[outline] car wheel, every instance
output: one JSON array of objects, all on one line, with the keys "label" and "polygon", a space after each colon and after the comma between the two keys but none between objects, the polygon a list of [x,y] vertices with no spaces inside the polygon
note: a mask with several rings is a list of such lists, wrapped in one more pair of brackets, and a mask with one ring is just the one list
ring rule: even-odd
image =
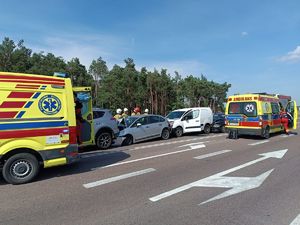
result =
[{"label": "car wheel", "polygon": [[103,132],[99,134],[98,134],[96,138],[96,144],[99,149],[108,149],[112,144],[112,137],[111,133],[107,132]]},{"label": "car wheel", "polygon": [[164,129],[163,130],[161,136],[162,139],[165,140],[169,139],[170,135],[170,131],[166,128]]},{"label": "car wheel", "polygon": [[270,137],[270,128],[269,127],[265,127],[263,130],[263,132],[262,137],[266,139],[269,139]]},{"label": "car wheel", "polygon": [[208,124],[206,124],[204,128],[204,132],[205,134],[209,134],[210,132],[210,125]]},{"label": "car wheel", "polygon": [[20,153],[15,155],[14,155],[7,160],[4,164],[2,172],[3,176],[6,181],[7,182],[11,184],[23,184],[31,181],[35,178],[39,171],[39,164],[37,159],[34,155],[27,153]]},{"label": "car wheel", "polygon": [[175,133],[176,137],[181,137],[183,135],[183,131],[182,127],[178,127],[175,129]]},{"label": "car wheel", "polygon": [[125,139],[122,143],[122,146],[125,146],[133,144],[133,137],[131,135],[127,135],[126,134]]},{"label": "car wheel", "polygon": [[226,131],[226,130],[225,126],[222,126],[220,131],[222,132],[220,133],[225,133]]}]

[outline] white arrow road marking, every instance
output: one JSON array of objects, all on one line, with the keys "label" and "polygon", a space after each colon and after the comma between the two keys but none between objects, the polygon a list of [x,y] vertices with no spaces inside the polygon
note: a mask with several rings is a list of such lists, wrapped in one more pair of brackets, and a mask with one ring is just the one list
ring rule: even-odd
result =
[{"label": "white arrow road marking", "polygon": [[135,162],[142,161],[155,158],[162,157],[164,156],[176,154],[185,152],[206,147],[204,144],[202,145],[197,148],[181,150],[167,153],[151,156],[143,158],[133,160],[117,163],[102,167],[93,168],[90,170],[95,170],[101,168],[105,168],[117,166],[125,164],[127,164]]},{"label": "white arrow road marking", "polygon": [[270,141],[268,140],[263,140],[265,141],[261,141],[249,144],[247,144],[253,146],[257,145],[267,143]]},{"label": "white arrow road marking", "polygon": [[286,150],[281,150],[267,153],[259,154],[259,155],[264,157],[260,158],[241,165],[222,172],[218,173],[206,178],[191,183],[161,194],[148,199],[155,202],[167,197],[189,189],[193,187],[216,187],[231,188],[231,189],[221,194],[200,204],[204,204],[211,201],[227,197],[231,195],[239,193],[248,190],[259,187],[263,182],[270,174],[273,170],[273,169],[266,172],[256,177],[222,177],[225,175],[241,169],[269,158],[276,158],[281,159],[288,150],[289,149],[284,149]]},{"label": "white arrow road marking", "polygon": [[300,225],[300,213],[292,222],[290,225]]},{"label": "white arrow road marking", "polygon": [[231,150],[221,150],[223,151],[219,151],[203,155],[201,155],[193,158],[198,159],[202,159],[218,155],[222,154],[233,151]]},{"label": "white arrow road marking", "polygon": [[117,181],[132,177],[137,176],[148,173],[156,171],[156,170],[152,168],[148,168],[148,169],[143,170],[130,173],[114,177],[89,183],[85,184],[83,184],[84,187],[88,189],[89,188],[91,188],[102,185]]}]

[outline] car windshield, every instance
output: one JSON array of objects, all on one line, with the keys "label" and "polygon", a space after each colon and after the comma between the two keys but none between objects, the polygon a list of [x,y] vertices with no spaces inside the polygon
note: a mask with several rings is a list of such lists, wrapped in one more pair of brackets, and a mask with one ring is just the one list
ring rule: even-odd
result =
[{"label": "car windshield", "polygon": [[256,102],[234,102],[230,103],[228,111],[229,114],[243,114],[249,117],[253,117],[257,116],[257,109]]},{"label": "car windshield", "polygon": [[134,122],[135,122],[138,117],[134,116],[130,116],[126,118],[125,119],[125,123],[126,127],[128,127]]},{"label": "car windshield", "polygon": [[173,111],[167,115],[167,118],[170,119],[178,119],[182,117],[182,115],[187,111]]}]

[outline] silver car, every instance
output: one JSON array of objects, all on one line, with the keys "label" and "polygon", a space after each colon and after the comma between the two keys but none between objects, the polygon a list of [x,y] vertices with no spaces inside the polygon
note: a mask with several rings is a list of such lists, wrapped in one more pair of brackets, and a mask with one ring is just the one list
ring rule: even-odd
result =
[{"label": "silver car", "polygon": [[119,125],[120,130],[119,137],[123,138],[122,145],[128,145],[139,142],[157,138],[161,138],[165,140],[170,137],[170,129],[169,122],[163,117],[159,115],[141,115],[137,116],[130,116],[122,120]]},{"label": "silver car", "polygon": [[119,131],[118,127],[117,122],[112,115],[113,114],[109,111],[111,110],[105,109],[93,108],[93,121],[94,125],[95,141],[96,146],[101,149],[106,149],[110,147],[112,145],[113,139],[117,138]]}]

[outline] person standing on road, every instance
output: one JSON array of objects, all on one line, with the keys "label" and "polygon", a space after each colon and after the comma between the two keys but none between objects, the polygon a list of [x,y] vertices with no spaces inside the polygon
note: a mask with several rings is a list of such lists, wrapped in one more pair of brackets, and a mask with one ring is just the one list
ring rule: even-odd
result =
[{"label": "person standing on road", "polygon": [[285,111],[283,107],[281,107],[280,116],[282,125],[284,126],[284,130],[287,135],[289,135],[290,132],[289,131],[288,123],[289,123],[288,115],[286,111]]},{"label": "person standing on road", "polygon": [[149,111],[148,109],[145,109],[144,112],[145,115],[148,115]]},{"label": "person standing on road", "polygon": [[122,119],[122,111],[119,107],[116,111],[117,114],[113,117],[118,121],[121,119]]},{"label": "person standing on road", "polygon": [[135,107],[132,114],[131,113],[132,116],[136,115],[140,115],[140,108],[139,107]]}]

